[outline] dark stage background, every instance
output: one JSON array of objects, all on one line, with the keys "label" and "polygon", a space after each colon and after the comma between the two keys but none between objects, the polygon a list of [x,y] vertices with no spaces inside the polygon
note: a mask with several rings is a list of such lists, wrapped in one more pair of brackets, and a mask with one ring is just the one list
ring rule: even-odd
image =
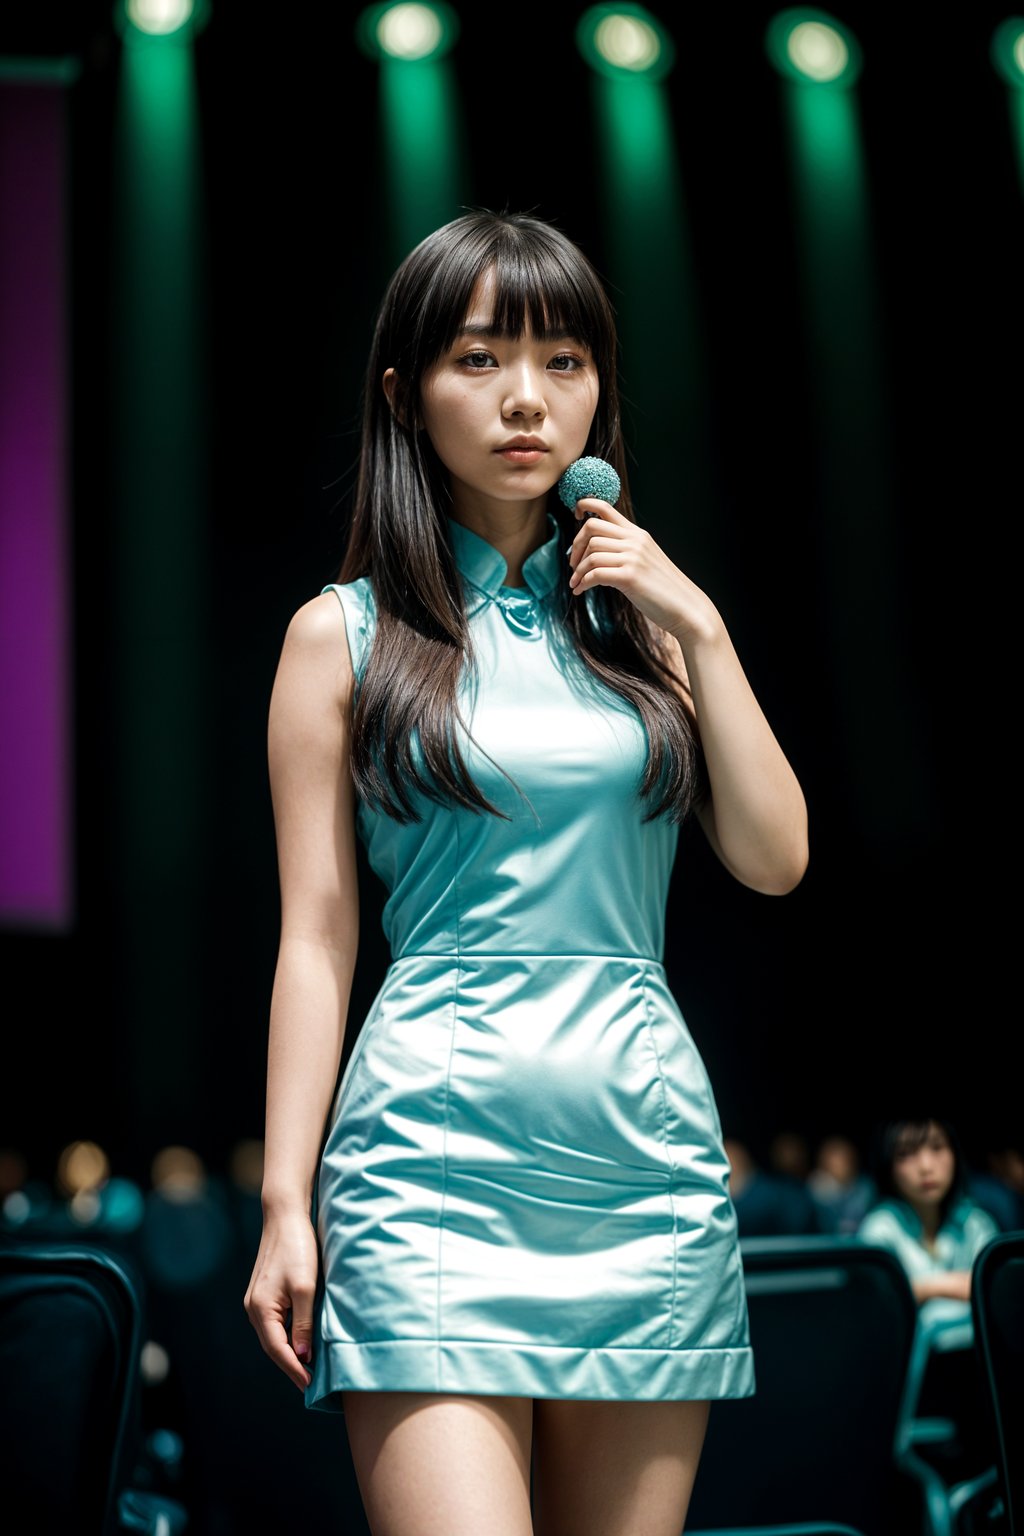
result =
[{"label": "dark stage background", "polygon": [[[781,899],[752,893],[725,873],[694,826],[682,835],[669,911],[668,974],[714,1082],[725,1130],[763,1155],[777,1131],[845,1131],[861,1146],[875,1117],[923,1104],[954,1119],[975,1162],[1017,1133],[1019,1097],[1004,1056],[1011,1036],[1006,906],[1016,692],[1004,664],[1017,585],[1009,548],[1018,496],[1023,222],[1006,91],[987,59],[999,7],[938,12],[851,4],[841,11],[866,53],[859,93],[882,341],[888,525],[877,556],[852,572],[844,606],[824,577],[828,512],[813,427],[813,349],[806,333],[779,81],[763,52],[770,6],[693,7],[671,20],[679,57],[667,86],[692,237],[695,288],[707,346],[715,559],[689,540],[686,466],[671,485],[632,472],[638,518],[721,608],[750,681],[805,789],[810,813],[811,865],[799,889]],[[125,939],[110,849],[120,809],[108,766],[121,700],[112,693],[114,525],[118,446],[110,441],[112,176],[119,48],[105,4],[8,9],[0,28],[4,54],[80,54],[84,70],[71,92],[71,167],[77,922],[70,934],[4,933],[6,992],[24,999],[8,1014],[2,1136],[47,1180],[59,1149],[76,1136],[101,1142],[119,1172],[145,1182],[152,1153],[168,1141],[191,1145],[220,1170],[237,1140],[262,1135],[267,1024],[279,919],[265,717],[287,619],[339,571],[358,446],[358,398],[374,313],[389,270],[374,64],[354,47],[352,7],[259,10],[220,3],[195,43],[208,252],[209,469],[203,606],[181,601],[153,543],[150,595],[204,640],[203,839],[186,888],[202,957],[199,983],[168,1034],[120,991]],[[578,7],[552,3],[538,16],[502,17],[497,37],[469,13],[452,60],[468,131],[460,205],[529,210],[556,221],[596,262],[617,302],[583,63],[572,42]],[[388,962],[380,924],[383,890],[363,863],[362,943],[345,1055]],[[147,1096],[155,1062],[188,1062],[183,1091]],[[898,677],[897,712],[872,710],[890,664]],[[175,952],[156,943],[153,996],[176,967]],[[899,596],[878,646],[876,587]],[[667,355],[660,383],[671,399],[675,364]]]},{"label": "dark stage background", "polygon": [[[922,1110],[954,1121],[975,1171],[1020,1134],[1009,916],[1018,698],[1005,661],[1019,607],[1012,541],[1019,498],[1024,219],[1007,92],[987,56],[1001,8],[866,7],[851,0],[840,13],[865,50],[859,100],[878,326],[877,433],[862,434],[873,475],[856,477],[861,420],[845,421],[847,459],[832,462],[820,432],[820,340],[809,326],[781,84],[764,53],[770,5],[688,7],[668,15],[679,55],[666,87],[691,240],[692,288],[706,346],[700,388],[706,468],[664,476],[664,433],[687,418],[686,359],[649,334],[621,358],[636,517],[721,609],[750,682],[807,794],[811,863],[801,886],[781,899],[746,890],[717,863],[696,824],[683,829],[668,912],[667,974],[713,1081],[725,1133],[767,1166],[779,1135],[845,1133],[864,1154],[877,1119]],[[162,356],[136,347],[133,377],[118,374],[123,269],[116,219],[117,95],[123,59],[108,2],[3,8],[0,55],[80,57],[81,75],[69,90],[75,922],[68,933],[9,926],[0,936],[6,1002],[0,1137],[39,1192],[54,1186],[61,1151],[78,1138],[100,1144],[113,1172],[149,1192],[158,1182],[153,1160],[169,1144],[195,1150],[212,1179],[196,1207],[152,1200],[147,1225],[118,1239],[146,1272],[146,1332],[170,1362],[147,1366],[146,1425],[177,1428],[186,1446],[183,1496],[201,1533],[364,1528],[341,1418],[304,1412],[293,1388],[260,1351],[241,1307],[260,1239],[258,1181],[242,1149],[262,1138],[268,1017],[280,922],[266,751],[267,710],[288,618],[339,573],[356,465],[362,371],[391,258],[375,64],[354,46],[352,6],[260,7],[215,3],[195,46],[207,303],[194,314],[204,354],[202,513],[173,490],[175,456],[136,463],[131,517],[148,526],[150,559],[132,570],[139,618],[124,625],[125,466],[137,450],[115,406],[164,384]],[[467,8],[451,63],[460,103],[465,174],[455,206],[532,211],[557,223],[598,265],[617,308],[628,309],[596,146],[587,69],[572,41],[579,8],[550,0],[539,12]],[[125,758],[136,707],[153,708],[145,658],[167,659],[181,640],[196,695],[168,702],[167,759],[131,792],[171,847],[188,804],[173,880],[154,872],[126,804]],[[379,921],[384,892],[360,850],[361,940],[343,1066],[389,961]],[[198,526],[193,566],[181,564],[178,518]],[[125,688],[136,637],[142,668]]]}]

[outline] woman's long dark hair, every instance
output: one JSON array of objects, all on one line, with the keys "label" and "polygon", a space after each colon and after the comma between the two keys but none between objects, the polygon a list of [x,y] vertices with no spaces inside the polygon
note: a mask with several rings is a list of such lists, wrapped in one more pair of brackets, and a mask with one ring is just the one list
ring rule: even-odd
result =
[{"label": "woman's long dark hair", "polygon": [[[617,378],[617,341],[613,312],[599,276],[578,247],[550,223],[526,214],[480,210],[461,216],[428,236],[400,264],[386,288],[377,317],[364,386],[361,452],[350,533],[338,584],[369,576],[376,605],[376,629],[352,717],[351,770],[358,795],[402,823],[423,819],[407,791],[410,782],[436,803],[448,799],[503,816],[473,782],[459,747],[457,687],[464,660],[473,654],[447,522],[452,501],[447,473],[421,424],[420,387],[423,374],[454,343],[478,278],[493,267],[496,278],[493,325],[505,337],[521,337],[527,313],[535,336],[574,335],[591,349],[600,383],[599,400],[584,452],[611,462],[621,479],[617,508],[634,523],[621,433]],[[573,603],[567,561],[560,563],[559,594],[576,651],[590,672],[638,709],[651,747],[639,793],[651,796],[665,775],[663,793],[645,820],[667,811],[677,824],[708,794],[703,752],[685,706],[668,680],[671,674],[661,632],[616,588],[592,587],[593,614],[586,601]],[[559,522],[561,549],[570,543],[580,525],[551,488],[548,506]],[[392,410],[381,385],[389,365],[398,376]],[[414,732],[433,782],[427,782],[414,758]]]},{"label": "woman's long dark hair", "polygon": [[940,1204],[938,1225],[943,1225],[961,1198],[970,1193],[967,1178],[966,1166],[958,1133],[950,1121],[933,1116],[926,1119],[893,1119],[875,1127],[872,1155],[879,1198],[906,1202],[893,1177],[893,1166],[898,1152],[916,1150],[927,1138],[934,1124],[947,1136],[954,1155],[954,1172],[950,1187]]}]

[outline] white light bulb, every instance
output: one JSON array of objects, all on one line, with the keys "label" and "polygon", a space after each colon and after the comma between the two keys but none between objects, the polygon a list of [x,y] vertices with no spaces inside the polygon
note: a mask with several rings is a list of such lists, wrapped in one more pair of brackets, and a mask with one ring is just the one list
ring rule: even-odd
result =
[{"label": "white light bulb", "polygon": [[792,29],[787,40],[787,50],[790,60],[799,71],[815,81],[823,83],[838,78],[844,71],[850,59],[846,43],[835,29],[820,22],[809,21],[800,23]]}]

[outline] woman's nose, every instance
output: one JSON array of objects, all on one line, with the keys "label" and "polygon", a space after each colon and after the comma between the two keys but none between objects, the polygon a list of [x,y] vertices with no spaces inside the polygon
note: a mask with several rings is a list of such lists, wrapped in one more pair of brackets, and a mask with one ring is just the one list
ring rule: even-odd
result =
[{"label": "woman's nose", "polygon": [[504,408],[506,414],[512,414],[517,411],[537,412],[545,410],[544,395],[540,377],[537,370],[527,364],[513,372],[510,382]]}]

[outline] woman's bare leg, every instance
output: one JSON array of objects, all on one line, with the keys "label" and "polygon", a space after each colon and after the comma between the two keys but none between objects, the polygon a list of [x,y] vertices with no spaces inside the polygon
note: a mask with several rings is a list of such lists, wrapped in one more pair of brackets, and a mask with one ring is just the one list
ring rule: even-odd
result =
[{"label": "woman's bare leg", "polygon": [[457,1394],[345,1390],[342,1396],[353,1462],[368,1522],[374,1536],[532,1536],[530,1493],[533,1402],[532,1398]]},{"label": "woman's bare leg", "polygon": [[681,1536],[705,1438],[710,1401],[578,1401],[537,1399],[534,1405],[534,1528],[537,1536]]}]

